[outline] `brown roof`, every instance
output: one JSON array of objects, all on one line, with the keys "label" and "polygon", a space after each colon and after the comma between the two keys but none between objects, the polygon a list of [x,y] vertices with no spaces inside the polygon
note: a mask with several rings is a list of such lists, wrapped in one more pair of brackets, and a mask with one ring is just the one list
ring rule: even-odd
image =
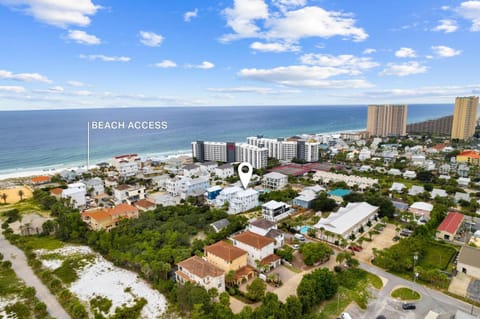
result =
[{"label": "brown roof", "polygon": [[61,195],[63,190],[62,188],[53,188],[55,189],[51,189],[50,192],[51,194],[56,195]]},{"label": "brown roof", "polygon": [[460,263],[480,268],[480,249],[468,246],[463,246],[460,251],[458,258],[458,263]]},{"label": "brown roof", "polygon": [[115,188],[118,190],[126,190],[130,188],[130,186],[125,184],[121,184],[123,185],[119,185]]},{"label": "brown roof", "polygon": [[238,269],[235,273],[235,279],[240,279],[246,276],[247,276],[252,273],[255,273],[255,269],[252,267],[248,265]]},{"label": "brown roof", "polygon": [[274,254],[270,254],[261,260],[260,263],[263,265],[267,265],[271,264],[271,263],[279,260],[280,258],[280,257]]},{"label": "brown roof", "polygon": [[236,259],[248,253],[237,247],[230,245],[223,241],[220,241],[212,245],[205,247],[205,252],[209,253],[221,258],[226,261],[231,262]]},{"label": "brown roof", "polygon": [[208,276],[213,277],[217,277],[223,275],[224,271],[211,264],[197,256],[193,256],[179,263],[178,262],[178,266],[186,269],[191,273],[201,278],[204,278]]},{"label": "brown roof", "polygon": [[232,238],[255,248],[260,249],[270,244],[275,242],[273,239],[262,236],[249,231],[246,231]]},{"label": "brown roof", "polygon": [[98,220],[103,220],[111,218],[111,216],[108,211],[108,210],[102,208],[100,209],[95,210],[91,211],[86,211],[81,213],[82,217],[89,217],[95,220],[100,221]]},{"label": "brown roof", "polygon": [[52,179],[51,178],[50,176],[37,176],[32,178],[31,177],[31,181],[34,183],[38,184],[39,183],[43,183],[48,182]]},{"label": "brown roof", "polygon": [[270,221],[263,218],[261,218],[254,221],[250,222],[251,225],[264,229],[269,229],[275,226],[277,224],[275,223]]},{"label": "brown roof", "polygon": [[113,215],[125,213],[138,212],[138,208],[135,207],[128,204],[123,203],[123,204],[118,205],[110,209],[109,213],[111,214],[109,215]]},{"label": "brown roof", "polygon": [[155,204],[150,201],[145,199],[142,199],[136,202],[135,203],[136,206],[139,206],[146,209],[150,208],[155,206]]},{"label": "brown roof", "polygon": [[266,233],[265,236],[271,238],[275,239],[283,234],[283,232],[277,229],[272,229]]}]

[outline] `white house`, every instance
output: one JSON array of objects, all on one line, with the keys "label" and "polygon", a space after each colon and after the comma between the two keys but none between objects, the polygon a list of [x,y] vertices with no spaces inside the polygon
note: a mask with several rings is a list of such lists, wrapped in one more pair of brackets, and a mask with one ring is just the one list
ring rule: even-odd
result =
[{"label": "white house", "polygon": [[389,175],[398,176],[402,175],[401,174],[401,171],[399,169],[391,168],[388,172]]},{"label": "white house", "polygon": [[412,165],[417,166],[423,166],[425,162],[426,157],[424,156],[426,155],[414,155],[411,157]]},{"label": "white house", "polygon": [[187,164],[182,167],[183,176],[187,177],[198,176],[200,175],[200,168],[198,165],[194,164]]},{"label": "white house", "polygon": [[411,196],[415,196],[421,194],[425,192],[424,187],[422,186],[413,185],[410,189],[408,193]]},{"label": "white house", "polygon": [[144,186],[134,185],[119,185],[113,189],[114,191],[114,196],[115,202],[117,205],[123,203],[127,203],[131,205],[134,202],[145,198],[145,188]]},{"label": "white house", "polygon": [[172,206],[177,205],[179,201],[174,197],[169,194],[156,193],[154,194],[150,194],[148,195],[148,199],[157,205],[168,206]]},{"label": "white house", "polygon": [[136,154],[125,154],[127,155],[122,155],[114,157],[111,161],[111,166],[115,167],[121,177],[128,177],[135,176],[141,168],[141,161],[140,157]]},{"label": "white house", "polygon": [[261,263],[264,262],[268,262],[270,266],[274,268],[280,265],[281,260],[278,256],[274,255],[275,240],[249,231],[245,231],[237,235],[232,238],[234,246],[246,251],[248,255],[247,259],[249,265],[253,267],[258,268],[257,262]]},{"label": "white house", "polygon": [[229,163],[216,167],[214,170],[214,174],[219,177],[223,179],[227,178],[228,177],[234,176],[234,169],[232,164],[227,164]]},{"label": "white house", "polygon": [[407,187],[402,183],[394,182],[390,188],[390,192],[394,192],[394,191],[399,193],[403,192],[401,191]]},{"label": "white house", "polygon": [[361,148],[363,149],[359,152],[359,156],[358,157],[360,161],[364,161],[371,158],[371,156],[372,152],[367,148]]},{"label": "white house", "polygon": [[458,185],[463,186],[469,186],[469,185],[471,181],[471,179],[467,177],[460,177],[457,179]]},{"label": "white house", "polygon": [[263,186],[268,189],[271,189],[276,190],[281,189],[286,186],[288,182],[288,178],[286,175],[276,172],[270,172],[272,173],[265,174],[263,177]]},{"label": "white house", "polygon": [[444,164],[440,166],[438,170],[440,174],[444,175],[448,175],[450,172],[451,168],[449,164]]},{"label": "white house", "polygon": [[84,182],[86,186],[87,190],[91,190],[92,191],[92,195],[95,196],[106,193],[105,192],[104,182],[100,177],[96,177],[88,180],[85,180]]},{"label": "white house", "polygon": [[255,190],[250,188],[245,190],[241,190],[235,194],[229,202],[229,206],[228,211],[229,214],[236,214],[247,211],[256,207],[259,206],[259,193]]},{"label": "white house", "polygon": [[177,176],[166,181],[166,191],[172,196],[179,196],[184,199],[190,196],[197,196],[201,195],[205,193],[206,189],[210,187],[209,179],[205,177],[201,177],[193,178],[182,176]]},{"label": "white house", "polygon": [[262,205],[262,213],[264,218],[271,221],[276,222],[289,216],[293,211],[291,208],[291,206],[287,204],[282,202],[278,202],[274,200],[272,200]]},{"label": "white house", "polygon": [[298,194],[298,196],[293,199],[292,203],[293,205],[302,207],[307,209],[310,208],[312,202],[317,196],[317,194],[313,191],[304,189],[303,191]]},{"label": "white house", "polygon": [[201,174],[206,175],[210,175],[212,172],[213,174],[215,170],[218,166],[217,162],[210,161],[208,162],[204,162],[199,164]]},{"label": "white house", "polygon": [[192,282],[201,286],[208,290],[212,288],[216,288],[220,294],[225,291],[225,272],[221,269],[213,265],[197,256],[193,256],[183,261],[178,263],[178,269],[175,273],[176,281],[183,284],[187,282]]},{"label": "white house", "polygon": [[441,189],[434,188],[431,192],[431,198],[433,199],[438,196],[439,197],[447,197],[448,195],[445,190]]},{"label": "white house", "polygon": [[433,208],[433,205],[430,204],[425,202],[415,202],[410,206],[409,211],[413,213],[416,216],[422,218],[426,218],[428,219]]},{"label": "white house", "polygon": [[86,205],[86,185],[83,183],[80,182],[76,183],[68,184],[68,188],[63,190],[61,196],[63,198],[70,198],[71,202],[71,203],[75,208],[82,207]]},{"label": "white house", "polygon": [[[341,207],[336,213],[332,213],[326,218],[321,218],[318,223],[313,227],[320,231],[320,236],[322,236],[323,231],[328,231],[347,240],[352,234],[355,235],[361,227],[366,225],[370,221],[374,219],[377,214],[379,207],[371,205],[365,202],[357,202],[355,203],[348,203],[346,207]],[[324,239],[329,240],[333,242],[336,239],[331,236],[327,236],[323,235]]]},{"label": "white house", "polygon": [[424,164],[424,168],[426,171],[430,171],[435,170],[436,166],[434,162],[431,160],[426,160]]},{"label": "white house", "polygon": [[469,193],[460,192],[456,192],[454,198],[455,203],[457,203],[461,200],[465,201],[470,202],[471,198]]},{"label": "white house", "polygon": [[274,248],[277,249],[283,247],[284,243],[284,233],[278,229],[276,223],[265,219],[261,218],[250,222],[247,226],[247,230],[257,234],[263,236],[274,239],[275,240],[275,244]]},{"label": "white house", "polygon": [[416,178],[417,175],[415,171],[406,170],[403,174],[403,177],[407,179],[412,179]]}]

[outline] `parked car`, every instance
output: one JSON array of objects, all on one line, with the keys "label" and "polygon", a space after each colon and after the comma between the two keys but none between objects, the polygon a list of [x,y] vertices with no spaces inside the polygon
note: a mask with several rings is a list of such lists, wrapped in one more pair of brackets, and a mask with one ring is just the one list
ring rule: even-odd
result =
[{"label": "parked car", "polygon": [[298,250],[300,247],[300,245],[298,244],[294,244],[293,247],[293,249]]},{"label": "parked car", "polygon": [[349,313],[345,312],[341,314],[340,317],[342,319],[352,319],[352,318]]},{"label": "parked car", "polygon": [[298,233],[294,235],[294,238],[299,240],[300,241],[305,241],[305,238],[303,234],[300,234]]},{"label": "parked car", "polygon": [[379,315],[375,318],[378,319],[385,319],[387,318],[383,315]]},{"label": "parked car", "polygon": [[402,306],[403,310],[414,310],[416,309],[416,305],[413,303],[404,303]]},{"label": "parked car", "polygon": [[401,238],[399,236],[395,236],[391,239],[395,242],[397,241]]}]

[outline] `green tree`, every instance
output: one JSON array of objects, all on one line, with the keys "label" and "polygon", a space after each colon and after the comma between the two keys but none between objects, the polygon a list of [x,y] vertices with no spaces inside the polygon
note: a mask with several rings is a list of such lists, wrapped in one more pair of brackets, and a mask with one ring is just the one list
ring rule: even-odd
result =
[{"label": "green tree", "polygon": [[6,203],[6,199],[7,201],[8,195],[6,193],[2,193],[0,196],[0,197],[4,202],[5,205]]},{"label": "green tree", "polygon": [[262,299],[264,297],[266,289],[266,285],[264,281],[259,278],[257,278],[253,280],[251,284],[247,285],[247,295],[250,299],[254,301],[258,301]]},{"label": "green tree", "polygon": [[18,196],[20,197],[20,201],[23,200],[24,192],[21,188],[18,192]]},{"label": "green tree", "polygon": [[338,286],[334,273],[326,268],[320,268],[322,269],[317,269],[303,277],[297,289],[297,295],[302,305],[303,312],[306,313],[310,311],[314,306],[325,300],[329,299],[337,292]]},{"label": "green tree", "polygon": [[326,244],[322,242],[317,243],[309,243],[303,244],[300,248],[300,252],[302,253],[304,260],[303,258],[305,264],[310,266],[318,262],[327,262],[330,257],[333,253],[333,250]]}]

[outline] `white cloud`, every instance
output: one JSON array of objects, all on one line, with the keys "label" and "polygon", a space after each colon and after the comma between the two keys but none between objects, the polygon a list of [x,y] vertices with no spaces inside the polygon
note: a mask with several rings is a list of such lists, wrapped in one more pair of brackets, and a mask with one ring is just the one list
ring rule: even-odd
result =
[{"label": "white cloud", "polygon": [[401,48],[395,52],[395,56],[401,58],[409,58],[416,57],[416,54],[414,50],[410,48],[404,47]]},{"label": "white cloud", "polygon": [[212,63],[208,61],[203,61],[201,64],[197,65],[188,65],[185,67],[189,68],[206,69],[211,69],[215,67],[216,66]]},{"label": "white cloud", "polygon": [[56,86],[46,89],[37,89],[33,90],[33,92],[38,93],[46,93],[59,94],[63,94],[64,92],[64,88],[60,86]]},{"label": "white cloud", "polygon": [[68,27],[70,25],[87,26],[91,23],[90,16],[96,15],[94,14],[102,7],[94,4],[91,0],[0,0],[0,3],[15,9],[19,9],[23,12],[34,17],[35,19],[44,23],[64,28]]},{"label": "white cloud", "polygon": [[78,81],[71,80],[73,81],[67,81],[67,84],[70,86],[77,87],[81,87],[86,86],[86,84],[82,82]]},{"label": "white cloud", "polygon": [[164,38],[162,35],[157,34],[153,32],[145,31],[140,31],[139,34],[141,43],[147,46],[154,47],[158,47],[163,42]]},{"label": "white cloud", "polygon": [[451,57],[455,56],[460,55],[462,51],[460,50],[456,50],[447,46],[443,46],[441,45],[439,46],[433,46],[431,47],[434,53],[439,57]]},{"label": "white cloud", "polygon": [[53,82],[46,77],[38,73],[18,73],[16,74],[9,71],[4,70],[0,70],[0,79],[14,80],[19,81],[32,82],[34,81],[39,82],[50,83]]},{"label": "white cloud", "polygon": [[353,55],[339,55],[337,56],[325,54],[315,54],[311,53],[300,56],[300,60],[303,64],[320,66],[329,67],[337,67],[349,70],[351,74],[358,74],[359,70],[363,70],[373,68],[380,65],[369,57],[357,57]]},{"label": "white cloud", "polygon": [[227,8],[222,12],[226,17],[228,26],[232,28],[235,33],[222,36],[222,41],[228,41],[241,38],[257,37],[260,29],[255,23],[255,21],[260,19],[265,20],[269,17],[268,7],[264,0],[234,0],[234,4],[233,8]]},{"label": "white cloud", "polygon": [[292,66],[285,66],[268,69],[258,69],[254,68],[248,69],[243,69],[238,73],[238,77],[254,80],[294,87],[325,88],[360,88],[371,87],[373,85],[362,79],[340,80],[325,80],[334,76],[348,74],[352,72],[350,70],[332,67],[326,67],[299,65],[294,65]]},{"label": "white cloud", "polygon": [[297,7],[302,7],[306,5],[307,1],[308,0],[272,0],[273,5],[274,5],[279,8],[282,12],[285,12],[289,10],[290,9]]},{"label": "white cloud", "polygon": [[419,74],[424,73],[426,72],[428,68],[426,66],[422,65],[418,62],[414,61],[404,63],[400,64],[395,64],[391,63],[387,64],[387,68],[383,70],[380,74],[381,75],[386,75],[401,76],[401,77],[410,75],[415,74]]},{"label": "white cloud", "polygon": [[299,90],[292,90],[294,89],[288,90],[283,89],[281,90],[263,87],[233,87],[231,88],[208,88],[207,90],[211,92],[223,93],[227,94],[238,93],[240,94],[245,93],[253,93],[265,95],[266,94],[294,94],[302,92]]},{"label": "white cloud", "polygon": [[368,48],[366,49],[362,52],[362,53],[366,55],[368,54],[372,54],[377,52],[377,50],[372,48]]},{"label": "white cloud", "polygon": [[153,64],[154,67],[163,68],[173,68],[177,67],[177,64],[174,62],[170,60],[163,60],[163,61]]},{"label": "white cloud", "polygon": [[473,0],[469,1],[465,1],[460,4],[461,5],[454,10],[464,18],[471,21],[472,24],[470,30],[473,31],[480,31],[480,1]]},{"label": "white cloud", "polygon": [[104,62],[128,62],[132,59],[130,57],[122,56],[108,56],[100,54],[92,55],[83,55],[83,54],[79,56],[81,59],[92,60],[100,60]]},{"label": "white cloud", "polygon": [[310,37],[314,37],[329,38],[335,36],[341,36],[345,38],[353,38],[354,41],[364,41],[369,35],[361,28],[355,27],[355,20],[351,18],[351,14],[325,10],[319,7],[305,7],[300,9],[286,12],[285,16],[276,18],[269,19],[266,23],[269,29],[267,36],[271,38],[281,38],[293,40],[297,40],[301,38]]},{"label": "white cloud", "polygon": [[97,45],[101,43],[101,41],[98,37],[89,34],[84,31],[76,30],[69,30],[67,35],[66,38],[69,39],[73,40],[76,42],[80,44],[93,45]]},{"label": "white cloud", "polygon": [[86,90],[80,90],[72,92],[74,95],[81,96],[89,96],[93,95],[93,92]]},{"label": "white cloud", "polygon": [[285,43],[273,42],[269,43],[253,42],[250,46],[251,49],[263,52],[277,52],[275,53],[284,52],[296,52],[300,50],[300,47],[296,45],[290,44],[292,43]]},{"label": "white cloud", "polygon": [[193,11],[189,11],[184,14],[184,21],[186,22],[190,22],[192,19],[197,17],[198,13],[198,9],[196,7]]},{"label": "white cloud", "polygon": [[24,87],[20,86],[0,86],[0,91],[3,91],[15,93],[22,93],[26,92],[26,89]]},{"label": "white cloud", "polygon": [[450,33],[455,32],[458,28],[457,24],[455,20],[445,19],[441,20],[439,20],[439,25],[437,25],[434,29],[433,27],[433,31],[442,31],[445,33]]}]

